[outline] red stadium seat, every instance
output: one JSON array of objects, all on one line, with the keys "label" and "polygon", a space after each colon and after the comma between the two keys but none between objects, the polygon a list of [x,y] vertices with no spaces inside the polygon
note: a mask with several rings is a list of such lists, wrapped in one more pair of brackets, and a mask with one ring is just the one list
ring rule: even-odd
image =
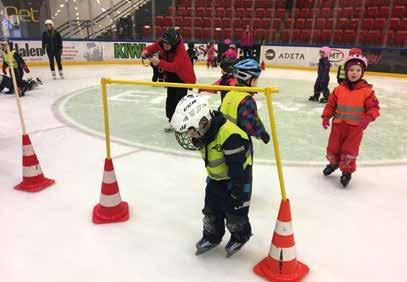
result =
[{"label": "red stadium seat", "polygon": [[224,38],[228,38],[231,39],[232,37],[232,29],[228,28],[225,28],[224,31]]},{"label": "red stadium seat", "polygon": [[308,43],[310,42],[312,30],[310,29],[305,29],[301,31],[301,35],[300,40],[301,38],[301,42]]},{"label": "red stadium seat", "polygon": [[166,16],[164,19],[164,26],[171,27],[173,26],[173,18],[170,16]]},{"label": "red stadium seat", "polygon": [[242,22],[242,26],[240,27],[245,28],[247,24],[248,25],[250,26],[251,24],[251,19],[249,18],[243,18]]},{"label": "red stadium seat", "polygon": [[195,0],[195,7],[204,7],[206,5],[206,1],[204,0]]},{"label": "red stadium seat", "polygon": [[192,17],[184,17],[184,26],[187,27],[191,27],[192,25]]},{"label": "red stadium seat", "polygon": [[220,18],[215,18],[213,22],[214,29],[215,28],[219,28],[223,27],[222,19]]},{"label": "red stadium seat", "polygon": [[280,40],[283,42],[289,42],[290,33],[290,29],[284,29],[280,34]]},{"label": "red stadium seat", "polygon": [[310,13],[310,10],[307,8],[302,8],[300,11],[299,17],[301,18],[305,18],[304,19],[308,17]]},{"label": "red stadium seat", "polygon": [[243,7],[246,8],[251,8],[253,4],[253,1],[251,0],[243,0]]},{"label": "red stadium seat", "polygon": [[384,36],[383,40],[384,44],[393,46],[394,45],[393,43],[395,35],[395,32],[391,30],[388,30],[384,35]]},{"label": "red stadium seat", "polygon": [[249,17],[251,18],[255,12],[255,10],[251,8],[247,8],[246,10],[245,8],[245,12],[244,17]]},{"label": "red stadium seat", "polygon": [[275,16],[273,15],[275,10],[274,10],[270,8],[268,8],[265,13],[265,17],[272,18]]},{"label": "red stadium seat", "polygon": [[305,25],[305,19],[297,19],[295,22],[295,28],[300,29],[304,29]]},{"label": "red stadium seat", "polygon": [[401,18],[400,29],[401,30],[407,30],[407,18],[403,18],[402,20]]},{"label": "red stadium seat", "polygon": [[169,7],[168,8],[168,15],[170,16],[174,15],[175,17],[176,13],[176,8],[171,6]]},{"label": "red stadium seat", "polygon": [[306,29],[312,29],[313,21],[313,19],[306,19],[305,26]]},{"label": "red stadium seat", "polygon": [[353,6],[353,2],[355,1],[352,0],[343,0],[342,3],[343,6],[346,7],[352,7]]},{"label": "red stadium seat", "polygon": [[261,27],[265,29],[269,29],[271,25],[271,19],[262,19]]},{"label": "red stadium seat", "polygon": [[368,7],[366,11],[365,12],[365,17],[373,18],[376,17],[377,13],[377,7]]},{"label": "red stadium seat", "polygon": [[376,18],[374,22],[373,28],[376,30],[380,30],[381,31],[385,27],[386,19],[384,18]]},{"label": "red stadium seat", "polygon": [[223,18],[223,28],[231,28],[232,24],[232,22],[231,18]]},{"label": "red stadium seat", "polygon": [[331,15],[332,9],[328,8],[322,8],[321,11],[320,16],[322,17],[329,18],[333,15]]},{"label": "red stadium seat", "polygon": [[404,6],[395,6],[394,8],[393,6],[392,13],[392,17],[404,18],[406,15],[406,7]]},{"label": "red stadium seat", "polygon": [[178,7],[178,9],[176,11],[176,15],[179,16],[185,16],[186,14],[186,8],[184,7]]},{"label": "red stadium seat", "polygon": [[378,5],[379,6],[388,6],[390,4],[390,0],[379,0],[377,1]]},{"label": "red stadium seat", "polygon": [[317,29],[316,30],[312,30],[312,43],[319,43],[321,40],[321,30]]},{"label": "red stadium seat", "polygon": [[256,29],[255,34],[255,40],[260,41],[266,40],[265,39],[265,30],[263,29]]},{"label": "red stadium seat", "polygon": [[337,30],[333,31],[333,40],[334,44],[341,44],[343,41],[343,31],[341,30]]},{"label": "red stadium seat", "polygon": [[327,18],[325,25],[325,29],[331,29],[333,28],[333,24],[334,20],[333,18],[329,18],[328,20]]},{"label": "red stadium seat", "polygon": [[315,22],[315,24],[314,28],[317,29],[323,29],[325,27],[325,23],[326,19],[324,18],[317,18]]},{"label": "red stadium seat", "polygon": [[384,7],[380,7],[378,11],[378,15],[377,15],[378,17],[387,18],[390,12],[390,8],[386,6]]},{"label": "red stadium seat", "polygon": [[380,31],[375,30],[373,31],[369,31],[367,37],[367,43],[370,45],[381,45],[382,43],[382,36]]},{"label": "red stadium seat", "polygon": [[392,18],[390,19],[389,28],[392,30],[398,30],[400,23],[400,19],[398,18]]},{"label": "red stadium seat", "polygon": [[301,41],[301,36],[302,30],[298,29],[293,29],[292,32],[292,42],[297,43],[301,42],[302,40]]},{"label": "red stadium seat", "polygon": [[321,33],[321,37],[320,39],[322,43],[327,44],[330,42],[331,37],[333,33],[331,29],[324,29],[324,31],[323,29]]},{"label": "red stadium seat", "polygon": [[242,8],[243,6],[243,0],[235,0],[235,4],[234,2],[235,8]]},{"label": "red stadium seat", "polygon": [[281,21],[281,19],[273,19],[272,22],[272,28],[278,30],[280,29]]},{"label": "red stadium seat", "polygon": [[175,26],[181,27],[182,25],[183,27],[184,21],[183,23],[183,18],[181,17],[177,17],[179,16],[175,17]]},{"label": "red stadium seat", "polygon": [[334,18],[338,18],[340,15],[342,11],[342,8],[334,8],[333,11],[333,16]]},{"label": "red stadium seat", "polygon": [[235,17],[239,18],[243,18],[245,14],[245,10],[242,8],[237,8],[235,11]]},{"label": "red stadium seat", "polygon": [[291,29],[293,23],[293,19],[288,18],[288,20],[287,18],[284,22],[284,29]]},{"label": "red stadium seat", "polygon": [[271,29],[270,31],[269,29],[268,36],[268,40],[271,42],[275,40],[276,36],[276,31],[275,29]]},{"label": "red stadium seat", "polygon": [[404,47],[406,45],[407,41],[407,31],[397,31],[395,35],[395,39],[394,39],[397,46]]},{"label": "red stadium seat", "polygon": [[362,45],[366,45],[364,46],[368,45],[367,43],[368,31],[366,30],[361,30],[359,33],[359,44]]},{"label": "red stadium seat", "polygon": [[220,41],[224,39],[223,30],[221,29],[215,29],[214,32],[214,38],[216,41]]},{"label": "red stadium seat", "polygon": [[351,18],[353,13],[353,8],[349,7],[346,7],[342,9],[340,15],[341,18]]},{"label": "red stadium seat", "polygon": [[377,5],[377,0],[365,0],[365,7],[376,7]]},{"label": "red stadium seat", "polygon": [[265,9],[263,8],[256,8],[255,16],[258,18],[263,18],[265,15]]},{"label": "red stadium seat", "polygon": [[203,27],[210,28],[208,27],[212,27],[212,18],[208,17],[204,17],[206,18],[203,18]]},{"label": "red stadium seat", "polygon": [[211,40],[211,28],[203,28],[202,31],[202,39],[210,41],[208,40]]},{"label": "red stadium seat", "polygon": [[342,40],[344,44],[354,44],[356,39],[356,32],[353,30],[347,30],[343,33],[343,37]]},{"label": "red stadium seat", "polygon": [[209,8],[206,8],[205,12],[205,16],[208,17],[213,17],[211,16],[215,15],[215,9],[211,7],[207,7]]},{"label": "red stadium seat", "polygon": [[396,5],[404,6],[407,6],[407,0],[397,0],[395,1]]},{"label": "red stadium seat", "polygon": [[190,40],[192,38],[191,35],[191,28],[189,27],[185,27],[181,29],[181,34],[184,40]]},{"label": "red stadium seat", "polygon": [[353,18],[361,18],[363,11],[363,9],[359,7],[357,9],[356,7],[353,11]]},{"label": "red stadium seat", "polygon": [[311,11],[310,17],[316,16],[314,17],[318,18],[320,13],[320,9],[318,8],[312,8]]},{"label": "red stadium seat", "polygon": [[353,3],[353,7],[361,7],[363,3],[363,0],[354,0]]},{"label": "red stadium seat", "polygon": [[225,13],[225,11],[223,7],[219,7],[217,8],[216,9],[216,14],[215,12],[216,17],[224,17]]},{"label": "red stadium seat", "polygon": [[358,27],[360,20],[359,18],[355,18],[357,19],[352,19],[350,20],[350,24],[349,28],[352,29],[356,30]]},{"label": "red stadium seat", "polygon": [[323,0],[325,1],[321,1],[321,4],[323,8],[331,8],[332,6],[332,2],[329,0]]},{"label": "red stadium seat", "polygon": [[254,21],[254,26],[256,29],[259,28],[263,28],[262,23],[262,19],[258,18],[257,17]]},{"label": "red stadium seat", "polygon": [[200,18],[195,17],[194,19],[193,17],[193,20],[195,28],[199,28],[197,27],[201,28],[202,26],[202,19]]},{"label": "red stadium seat", "polygon": [[373,26],[374,20],[371,18],[366,18],[362,21],[362,25],[361,28],[367,30],[368,30]]},{"label": "red stadium seat", "polygon": [[275,17],[278,18],[282,18],[284,14],[285,10],[286,9],[277,9],[276,12]]},{"label": "red stadium seat", "polygon": [[256,1],[256,7],[261,8],[267,8],[272,7],[272,4],[270,0],[260,0]]},{"label": "red stadium seat", "polygon": [[301,10],[297,8],[293,8],[295,9],[292,9],[287,13],[288,17],[293,18],[291,17],[295,18],[299,17],[300,11]]},{"label": "red stadium seat", "polygon": [[192,16],[192,8],[191,7],[187,7],[187,8],[185,12],[185,16],[193,17]]},{"label": "red stadium seat", "polygon": [[233,18],[232,23],[232,27],[235,29],[240,28],[242,27],[241,20],[240,18]]},{"label": "red stadium seat", "polygon": [[338,19],[336,26],[336,29],[340,29],[344,30],[348,28],[348,23],[350,22],[348,18],[342,18]]},{"label": "red stadium seat", "polygon": [[204,17],[205,15],[205,11],[206,11],[205,7],[198,7],[196,10],[195,16],[200,17]]},{"label": "red stadium seat", "polygon": [[225,11],[225,17],[232,18],[233,14],[233,9],[231,8],[227,8]]},{"label": "red stadium seat", "polygon": [[156,26],[163,26],[164,24],[164,17],[162,16],[156,16],[156,20],[155,22]]},{"label": "red stadium seat", "polygon": [[194,36],[195,40],[202,40],[202,34],[201,27],[197,28],[199,27],[195,27],[194,32]]},{"label": "red stadium seat", "polygon": [[243,29],[235,29],[234,32],[233,37],[235,41],[237,41],[241,39],[243,31]]}]

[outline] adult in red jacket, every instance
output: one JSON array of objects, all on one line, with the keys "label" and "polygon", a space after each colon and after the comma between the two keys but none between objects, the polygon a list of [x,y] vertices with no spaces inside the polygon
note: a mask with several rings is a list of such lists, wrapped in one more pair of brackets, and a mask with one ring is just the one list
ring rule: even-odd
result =
[{"label": "adult in red jacket", "polygon": [[326,167],[323,171],[324,175],[329,175],[339,167],[342,171],[342,175],[340,181],[345,188],[351,179],[351,175],[356,169],[356,161],[364,131],[370,122],[374,121],[380,114],[379,109],[379,103],[374,93],[373,86],[369,84],[362,78],[367,66],[367,59],[361,55],[354,55],[348,57],[345,63],[345,80],[338,86],[334,90],[330,96],[322,114],[322,125],[326,130],[330,124],[329,121],[333,116],[333,124],[328,143],[327,150],[327,158],[330,163]]},{"label": "adult in red jacket", "polygon": [[[160,58],[155,57],[151,59],[151,63],[155,66],[157,66],[164,71],[164,81],[178,83],[196,83],[196,78],[192,63],[185,49],[184,43],[179,33],[173,28],[168,28],[159,40],[145,48],[142,53],[143,58],[149,57],[158,52],[160,53]],[[166,115],[170,123],[178,103],[187,93],[188,89],[184,88],[177,88],[167,87],[166,111]],[[166,132],[172,131],[172,127],[165,128]]]}]

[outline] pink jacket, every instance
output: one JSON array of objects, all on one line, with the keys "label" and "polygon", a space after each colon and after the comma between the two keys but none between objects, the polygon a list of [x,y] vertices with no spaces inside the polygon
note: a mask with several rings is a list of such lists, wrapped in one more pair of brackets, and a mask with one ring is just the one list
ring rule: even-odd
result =
[{"label": "pink jacket", "polygon": [[237,59],[237,52],[234,48],[230,48],[222,54],[222,58],[226,57],[234,59]]},{"label": "pink jacket", "polygon": [[240,41],[240,45],[243,47],[252,47],[253,45],[253,34],[250,30],[249,32],[244,31],[242,34],[242,37]]},{"label": "pink jacket", "polygon": [[215,56],[216,56],[215,54],[217,51],[215,47],[213,46],[209,46],[211,47],[207,47],[206,52],[208,60],[214,60]]}]

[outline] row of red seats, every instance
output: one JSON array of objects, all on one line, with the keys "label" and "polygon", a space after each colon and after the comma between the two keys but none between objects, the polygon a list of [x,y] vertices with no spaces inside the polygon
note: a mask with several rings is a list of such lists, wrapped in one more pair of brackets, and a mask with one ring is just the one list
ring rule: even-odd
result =
[{"label": "row of red seats", "polygon": [[[392,18],[404,18],[406,15],[406,6],[395,6],[391,9],[388,7],[368,7],[365,11],[362,7],[356,8],[333,8],[335,9],[327,8],[303,8],[301,9],[297,8],[287,12],[288,17],[301,18],[314,17],[321,17],[328,18],[332,17],[349,18],[358,18],[363,16],[371,18],[378,17],[388,17],[390,13]],[[234,17],[252,17],[252,15],[258,18],[268,17],[269,18],[282,18],[287,10],[283,9],[266,9],[260,8],[255,10],[249,9],[238,8],[234,10],[231,8],[223,9],[225,8],[215,8],[217,9],[209,8],[199,7],[195,9],[195,16],[200,17],[232,17],[234,12]],[[176,9],[170,6],[168,10],[168,15],[183,16],[192,16],[193,12],[193,8],[180,8]]]},{"label": "row of red seats", "polygon": [[[257,1],[249,0],[234,0],[234,8],[249,8],[253,7],[253,1],[256,8],[269,8],[273,7],[273,2],[270,0],[255,0]],[[195,7],[201,6],[204,7],[213,7],[211,6],[220,7],[232,7],[232,0],[194,0]],[[192,0],[177,0],[177,7],[188,7],[192,6]],[[275,2],[275,7],[279,7],[283,8],[286,4],[286,0],[273,1]]]}]

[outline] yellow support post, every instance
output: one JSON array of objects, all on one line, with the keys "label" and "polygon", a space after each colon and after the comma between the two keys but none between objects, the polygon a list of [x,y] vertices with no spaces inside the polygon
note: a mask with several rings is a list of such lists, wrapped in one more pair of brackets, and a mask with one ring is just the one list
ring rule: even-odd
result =
[{"label": "yellow support post", "polygon": [[107,159],[111,159],[110,137],[109,119],[108,115],[108,111],[107,92],[107,84],[109,83],[109,79],[103,78],[101,80],[102,95],[103,101],[104,122],[105,131],[106,151],[106,157]]},{"label": "yellow support post", "polygon": [[287,199],[283,173],[281,160],[279,147],[278,140],[276,125],[275,121],[273,108],[272,103],[272,88],[267,87],[265,90],[265,94],[267,103],[269,118],[271,129],[274,148],[277,168],[278,170],[278,174],[282,200],[286,200]]}]

